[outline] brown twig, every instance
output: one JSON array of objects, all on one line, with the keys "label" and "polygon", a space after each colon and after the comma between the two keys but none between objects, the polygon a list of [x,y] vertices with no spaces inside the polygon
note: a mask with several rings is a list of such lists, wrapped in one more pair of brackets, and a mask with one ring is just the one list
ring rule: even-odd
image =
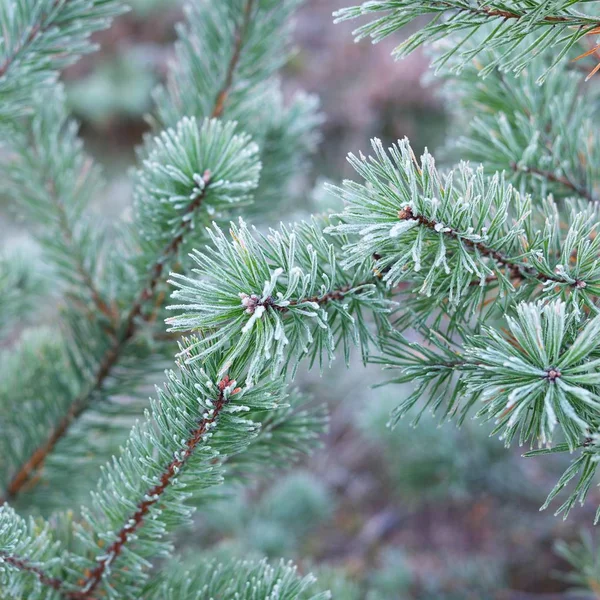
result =
[{"label": "brown twig", "polygon": [[36,576],[41,583],[58,591],[62,589],[63,583],[60,579],[49,576],[44,570],[28,561],[27,559],[0,550],[0,557],[2,561],[12,566],[21,571],[25,571],[31,573]]},{"label": "brown twig", "polygon": [[[533,278],[542,281],[552,280],[562,284],[566,281],[555,276],[545,274],[537,271],[530,265],[519,262],[497,250],[488,246],[482,242],[475,242],[467,238],[462,237],[458,232],[448,227],[448,230],[444,230],[444,234],[458,240],[466,246],[475,249],[482,255],[491,258],[500,266],[506,268],[509,272],[512,278],[520,279]],[[417,222],[421,225],[435,231],[439,224],[421,215],[415,215],[410,207],[406,207],[397,213],[400,220],[413,220]],[[572,285],[581,287],[585,286],[585,283],[577,281]]]},{"label": "brown twig", "polygon": [[[442,0],[438,0],[438,5],[445,7],[449,10],[454,10],[458,12],[464,12],[480,16],[495,18],[502,18],[505,20],[519,20],[526,16],[526,12],[519,13],[487,6],[470,6],[458,7],[450,2]],[[574,26],[580,24],[567,16],[555,16],[549,15],[540,20],[540,22],[549,25],[555,25],[559,23],[573,23]]]},{"label": "brown twig", "polygon": [[222,88],[219,91],[216,98],[214,107],[211,117],[216,118],[221,117],[224,111],[226,102],[229,96],[233,82],[234,75],[240,59],[244,41],[248,28],[250,24],[254,0],[247,0],[245,7],[241,26],[236,31],[234,48],[226,73],[225,81]]},{"label": "brown twig", "polygon": [[227,402],[225,395],[225,388],[235,386],[235,382],[226,376],[218,383],[219,393],[214,405],[213,414],[209,417],[199,420],[196,428],[191,431],[181,454],[176,453],[174,458],[165,468],[158,483],[145,493],[142,500],[138,503],[135,511],[126,521],[117,534],[115,540],[103,553],[96,566],[87,576],[81,585],[80,591],[68,593],[66,597],[72,600],[93,600],[93,595],[111,564],[122,552],[124,547],[135,532],[142,527],[145,518],[152,507],[159,502],[166,490],[192,455],[195,449],[201,442],[205,434],[217,420]]},{"label": "brown twig", "polygon": [[[500,17],[508,20],[512,19],[517,20],[521,19],[525,15],[499,9],[493,9],[490,7],[484,7],[480,10],[474,9],[472,10],[480,14],[483,13],[491,17]],[[540,20],[547,24],[567,23],[571,20],[565,16],[548,16]]]},{"label": "brown twig", "polygon": [[243,294],[243,303],[248,313],[253,313],[258,307],[262,307],[273,310],[280,313],[287,313],[291,307],[298,306],[302,304],[311,302],[320,305],[324,305],[331,301],[342,301],[348,293],[361,287],[368,285],[372,285],[376,280],[374,275],[373,280],[354,285],[348,284],[319,296],[314,296],[291,301],[286,305],[278,305],[275,299],[270,296],[262,300],[255,294],[249,295]]},{"label": "brown twig", "polygon": [[595,202],[599,200],[585,187],[571,180],[565,176],[559,176],[549,171],[542,170],[535,167],[521,166],[514,162],[510,165],[514,172],[520,172],[537,175],[551,182],[560,184],[570,189],[582,197],[591,202]]}]

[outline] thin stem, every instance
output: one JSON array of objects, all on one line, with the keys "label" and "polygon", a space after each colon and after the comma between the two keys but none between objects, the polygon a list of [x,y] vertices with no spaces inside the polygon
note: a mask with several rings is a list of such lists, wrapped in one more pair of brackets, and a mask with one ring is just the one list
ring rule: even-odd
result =
[{"label": "thin stem", "polygon": [[537,175],[545,179],[550,182],[558,183],[575,192],[575,193],[591,202],[597,202],[598,200],[591,191],[584,186],[573,181],[565,176],[560,176],[556,175],[550,171],[546,171],[535,167],[521,166],[514,162],[511,163],[511,168],[516,172],[520,171],[524,173]]},{"label": "thin stem", "polygon": [[107,549],[97,561],[97,565],[89,574],[81,586],[80,591],[67,594],[67,598],[74,600],[93,600],[93,595],[110,566],[122,552],[124,547],[137,530],[143,526],[144,520],[151,508],[160,501],[164,493],[186,464],[199,444],[203,441],[203,437],[217,420],[226,404],[225,389],[235,383],[226,376],[218,383],[219,393],[214,403],[214,411],[212,416],[199,420],[196,428],[191,432],[181,452],[176,452],[173,459],[165,468],[158,483],[143,494],[144,499],[138,502],[135,512],[127,519],[117,534],[115,540]]},{"label": "thin stem", "polygon": [[[441,0],[437,3],[440,7],[444,7],[448,10],[454,10],[458,12],[468,13],[484,17],[497,18],[501,18],[505,20],[519,20],[527,15],[527,11],[518,12],[495,8],[488,6],[474,6],[470,5],[458,6],[447,1]],[[537,21],[541,24],[553,26],[558,24],[562,24],[566,26],[580,27],[587,24],[589,27],[598,26],[599,22],[580,17],[558,16],[549,15]]]},{"label": "thin stem", "polygon": [[[482,255],[490,258],[496,262],[500,267],[504,267],[509,271],[512,278],[519,279],[537,279],[543,282],[548,280],[560,283],[565,283],[563,279],[536,271],[531,265],[516,260],[495,249],[488,246],[482,242],[476,242],[464,237],[457,231],[445,228],[444,234],[454,239],[458,240],[466,246],[476,250]],[[436,232],[436,227],[438,223],[421,215],[415,215],[410,207],[406,207],[398,213],[398,217],[402,220],[412,220],[416,221],[421,225]],[[581,285],[581,282],[574,282],[574,286]]]},{"label": "thin stem", "polygon": [[97,309],[103,314],[108,317],[109,321],[114,325],[116,316],[108,304],[103,298],[95,283],[91,274],[86,267],[75,243],[73,230],[71,225],[63,202],[61,202],[56,192],[56,187],[53,180],[49,180],[48,185],[51,199],[58,214],[58,219],[59,227],[68,248],[72,254],[76,270],[84,285],[88,290],[92,300]]},{"label": "thin stem", "polygon": [[24,50],[35,40],[39,33],[43,33],[50,27],[51,23],[36,23],[32,28],[25,40],[19,45],[16,48],[12,54],[8,56],[0,66],[0,77],[4,76],[15,61]]},{"label": "thin stem", "polygon": [[373,284],[375,279],[355,285],[348,284],[319,296],[314,296],[290,301],[289,304],[282,306],[277,304],[275,299],[269,296],[264,300],[260,300],[257,295],[247,296],[249,300],[247,306],[249,311],[252,312],[259,306],[271,309],[280,313],[285,313],[289,312],[290,308],[309,302],[324,305],[331,301],[342,301],[348,293],[354,289]]},{"label": "thin stem", "polygon": [[315,296],[291,302],[288,306],[294,306],[306,302],[312,302],[321,305],[326,304],[331,301],[341,301],[352,290],[362,286],[372,284],[373,280],[356,285],[347,284],[335,290],[332,290],[321,296]]},{"label": "thin stem", "polygon": [[[491,17],[501,17],[507,20],[512,20],[510,19],[518,20],[525,16],[525,12],[521,14],[505,10],[493,9],[490,7],[485,7],[480,10],[474,9],[470,11],[479,14],[484,14]],[[572,21],[566,16],[547,16],[542,19],[541,22],[547,24],[568,23]]]},{"label": "thin stem", "polygon": [[62,589],[63,583],[60,579],[49,576],[43,569],[37,566],[26,559],[13,554],[0,550],[0,557],[2,561],[14,567],[19,570],[31,573],[36,576],[41,583],[58,591]]},{"label": "thin stem", "polygon": [[[566,176],[558,176],[551,172],[531,167],[525,166],[521,167],[516,162],[512,161],[509,167],[515,172],[519,171],[529,174],[535,174],[551,182],[560,184],[592,202],[600,201],[588,188],[582,181],[574,181]],[[515,95],[515,88],[506,78],[504,73],[497,69],[495,73],[499,79],[501,84],[505,91],[511,98],[511,102],[518,103],[518,109],[529,119],[536,119],[538,115],[532,114],[520,96]],[[553,163],[556,164],[560,162],[556,156],[553,149],[554,145],[554,140],[549,134],[548,130],[552,127],[547,123],[544,127],[540,122],[539,127],[540,132],[546,143],[544,147]]]},{"label": "thin stem", "polygon": [[245,37],[251,22],[251,18],[254,0],[247,0],[245,7],[241,26],[236,31],[234,48],[226,73],[225,81],[223,86],[217,95],[212,115],[213,119],[221,117],[224,111],[226,102],[230,94],[236,69],[239,63]]}]

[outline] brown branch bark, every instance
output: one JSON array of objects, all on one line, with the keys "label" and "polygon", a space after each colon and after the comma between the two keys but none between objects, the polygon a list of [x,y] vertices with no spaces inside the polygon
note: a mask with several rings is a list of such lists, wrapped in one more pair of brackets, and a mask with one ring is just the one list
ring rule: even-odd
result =
[{"label": "brown branch bark", "polygon": [[[490,258],[496,262],[500,267],[504,267],[509,271],[511,278],[518,279],[537,279],[541,281],[551,280],[561,284],[566,282],[557,277],[538,272],[530,265],[517,261],[497,250],[488,246],[482,242],[475,242],[467,238],[462,237],[458,232],[451,229],[443,234],[458,240],[466,246],[475,249],[482,255]],[[402,220],[415,220],[421,225],[434,231],[437,223],[421,215],[415,215],[409,206],[398,212],[398,217]],[[572,285],[584,287],[585,282],[576,282]]]},{"label": "brown branch bark", "polygon": [[[508,20],[512,19],[517,20],[521,19],[525,15],[498,9],[493,9],[490,7],[485,7],[479,10],[473,9],[474,12],[483,13],[491,17],[500,17]],[[571,20],[565,16],[548,16],[541,20],[547,24],[567,23]]]},{"label": "brown branch bark", "polygon": [[235,37],[234,49],[227,68],[225,80],[223,86],[219,91],[216,98],[214,107],[211,117],[216,118],[221,117],[225,109],[225,105],[230,93],[234,78],[235,72],[240,60],[245,37],[249,26],[250,25],[254,0],[247,0],[244,10],[241,26],[236,30]]},{"label": "brown branch bark", "polygon": [[0,550],[0,556],[4,562],[21,571],[28,572],[36,576],[41,583],[58,591],[62,589],[63,583],[60,579],[49,576],[44,570],[30,562],[26,559]]},{"label": "brown branch bark", "polygon": [[513,162],[510,167],[516,172],[520,171],[524,173],[537,175],[545,179],[550,182],[558,183],[571,190],[580,196],[591,202],[599,201],[589,189],[571,180],[565,176],[558,176],[551,172],[536,168],[527,166],[521,167]]},{"label": "brown branch bark", "polygon": [[214,413],[210,417],[199,420],[197,428],[191,431],[181,454],[177,453],[175,458],[167,465],[162,474],[159,482],[144,494],[144,499],[138,503],[135,511],[126,521],[117,534],[115,540],[106,550],[97,562],[97,566],[92,570],[81,585],[80,591],[67,593],[66,597],[72,600],[94,600],[94,594],[111,564],[120,556],[125,546],[133,534],[143,526],[144,520],[151,508],[160,501],[163,495],[173,480],[188,461],[211,425],[217,421],[226,403],[224,391],[227,387],[235,383],[225,376],[218,385],[219,393],[214,405]]}]

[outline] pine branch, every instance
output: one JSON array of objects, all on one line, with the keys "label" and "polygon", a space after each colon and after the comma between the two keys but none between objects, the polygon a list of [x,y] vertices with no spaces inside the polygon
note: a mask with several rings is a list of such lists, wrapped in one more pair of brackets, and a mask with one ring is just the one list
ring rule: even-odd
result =
[{"label": "pine branch", "polygon": [[192,215],[199,210],[210,189],[211,181],[211,174],[210,170],[205,170],[202,179],[202,189],[194,196],[182,215],[178,228],[179,232],[166,246],[150,270],[150,277],[148,282],[138,295],[125,320],[125,342],[135,334],[135,321],[141,314],[145,302],[153,298],[158,284],[163,278],[165,266],[175,257],[179,254],[179,250],[186,236],[190,231],[193,225]]},{"label": "pine branch", "polygon": [[193,557],[183,565],[178,561],[170,561],[158,575],[157,580],[153,585],[149,585],[148,596],[143,596],[149,600],[211,600],[215,598],[243,600],[275,599],[280,600],[329,600],[332,595],[328,592],[320,592],[315,578],[312,574],[300,575],[296,566],[282,560],[270,565],[265,558],[259,561],[212,558],[210,555],[200,563]]},{"label": "pine branch", "polygon": [[25,249],[0,255],[0,347],[11,338],[4,337],[25,323],[29,323],[34,316],[36,302],[48,292],[48,280],[43,272],[37,272],[37,265],[32,265],[32,261],[28,260],[31,256],[25,257]]},{"label": "pine branch", "polygon": [[88,39],[94,32],[108,27],[112,19],[124,11],[124,7],[114,1],[96,0],[26,0],[18,5],[6,4],[0,12],[0,24],[3,32],[3,42],[0,52],[0,97],[2,101],[0,112],[0,121],[8,122],[30,111],[32,92],[51,84],[56,78],[56,71],[72,64],[81,54],[91,51],[94,47]]},{"label": "pine branch", "polygon": [[350,271],[340,267],[344,237],[330,239],[322,233],[329,221],[314,219],[312,223],[300,223],[288,228],[283,226],[265,236],[255,235],[241,221],[239,226],[231,225],[232,242],[216,227],[209,233],[212,245],[202,253],[196,251],[193,257],[197,266],[194,278],[173,274],[172,283],[179,289],[172,295],[180,304],[168,307],[181,313],[167,320],[173,331],[202,331],[205,335],[197,358],[206,357],[221,349],[226,349],[222,372],[227,372],[229,360],[241,360],[248,369],[248,377],[252,381],[267,365],[275,376],[289,367],[294,374],[302,358],[307,357],[311,365],[318,360],[322,369],[326,358],[332,359],[337,345],[343,345],[346,362],[353,344],[359,346],[365,361],[374,338],[369,328],[367,313],[374,316],[377,327],[384,327],[385,315],[390,311],[391,305],[369,265],[364,263]]},{"label": "pine branch", "polygon": [[[594,202],[597,198],[594,190],[598,177],[598,164],[600,149],[594,137],[589,135],[595,116],[594,109],[597,91],[587,86],[583,94],[579,74],[573,73],[566,61],[551,71],[542,87],[537,82],[538,73],[548,68],[554,57],[549,51],[533,58],[527,70],[518,76],[502,71],[500,66],[488,71],[486,66],[498,60],[502,53],[499,49],[487,49],[479,59],[469,63],[455,76],[445,75],[444,94],[453,110],[455,123],[446,154],[450,156],[458,151],[463,159],[483,164],[487,172],[506,171],[511,181],[521,192],[544,197],[551,193],[558,199],[578,197]],[[482,36],[477,36],[467,46],[475,46],[480,43]],[[477,114],[472,118],[464,118],[474,108]],[[481,81],[481,74],[485,69],[487,74],[485,82]]]},{"label": "pine branch", "polygon": [[80,592],[71,593],[67,596],[75,600],[87,600],[93,598],[93,594],[105,575],[112,562],[118,558],[128,541],[142,525],[151,508],[160,501],[167,488],[179,474],[186,464],[198,445],[203,442],[207,432],[215,426],[228,399],[224,393],[227,388],[233,387],[232,395],[238,393],[242,388],[235,388],[235,381],[231,381],[226,375],[218,384],[219,393],[212,403],[212,407],[209,412],[210,416],[202,418],[198,423],[196,428],[190,433],[183,449],[179,452],[175,453],[175,457],[167,466],[160,477],[160,482],[148,490],[138,504],[136,510],[117,533],[115,541],[107,548],[104,556],[98,561],[98,565],[93,569],[82,584]]},{"label": "pine branch", "polygon": [[62,589],[63,583],[60,579],[50,576],[40,567],[21,557],[0,550],[0,562],[3,562],[21,571],[31,573],[44,585],[58,591]]},{"label": "pine branch", "polygon": [[[400,221],[414,221],[422,226],[460,242],[469,248],[476,250],[481,256],[488,257],[494,260],[499,266],[507,269],[511,279],[521,279],[533,278],[545,283],[552,281],[559,283],[564,283],[564,279],[537,271],[527,264],[505,254],[499,250],[489,246],[483,242],[461,237],[461,233],[441,223],[421,215],[414,215],[412,207],[408,206],[397,213]],[[582,289],[586,287],[585,282],[579,280],[570,284]],[[493,279],[486,279],[487,283]]]},{"label": "pine branch", "polygon": [[[28,464],[23,468],[26,459],[37,457],[36,450],[40,444],[40,431],[51,432],[69,409],[73,395],[79,392],[77,374],[67,356],[65,340],[58,332],[42,329],[25,331],[16,345],[4,351],[0,359],[0,402],[2,406],[0,413],[0,428],[4,434],[0,440],[0,472],[2,476],[1,487],[8,496],[11,481],[18,472],[27,470]],[[9,498],[2,498],[2,505]]]},{"label": "pine branch", "polygon": [[[179,362],[179,375],[171,372],[163,389],[158,390],[158,399],[152,401],[145,422],[134,427],[119,456],[105,467],[90,507],[83,509],[83,522],[76,529],[86,550],[75,560],[77,570],[82,574],[78,582],[78,589],[66,597],[80,600],[106,596],[110,598],[138,597],[149,570],[149,560],[171,550],[171,545],[163,538],[178,524],[188,522],[193,511],[185,502],[203,490],[221,484],[223,476],[223,465],[228,458],[246,450],[260,432],[260,415],[278,408],[285,395],[285,385],[281,379],[250,387],[237,384],[228,377],[218,377],[216,373],[220,360],[215,356],[198,368]],[[181,349],[186,356],[195,356],[195,340],[191,339]],[[235,362],[231,369],[238,373],[241,367]]]},{"label": "pine branch", "polygon": [[0,506],[0,577],[2,581],[1,597],[38,600],[58,600],[63,592],[71,589],[64,577],[63,567],[68,557],[61,546],[52,536],[48,524],[41,520],[23,519],[8,505]]},{"label": "pine branch", "polygon": [[24,217],[36,225],[36,234],[61,280],[68,283],[67,293],[89,309],[98,311],[114,324],[115,319],[114,310],[100,286],[94,267],[102,261],[102,236],[91,229],[83,213],[100,186],[101,178],[99,169],[85,152],[78,136],[78,126],[68,115],[64,90],[58,85],[41,93],[37,91],[30,101],[36,113],[24,120],[22,129],[10,133],[1,143],[9,156],[0,165],[1,172],[7,194]]},{"label": "pine branch", "polygon": [[286,103],[276,71],[291,57],[292,16],[300,0],[251,0],[224,0],[220,2],[198,2],[186,7],[187,23],[178,27],[178,40],[176,44],[176,59],[165,86],[158,89],[155,95],[156,113],[152,123],[157,127],[173,126],[184,115],[194,116],[198,119],[218,116],[237,121],[241,130],[250,134],[261,150],[262,174],[255,202],[245,210],[244,215],[256,214],[270,222],[277,222],[283,203],[294,202],[298,190],[291,185],[309,168],[308,157],[315,152],[320,137],[317,129],[323,120],[318,111],[318,99],[299,92]]},{"label": "pine branch", "polygon": [[[289,57],[290,33],[289,20],[299,0],[283,0],[275,4],[270,0],[224,0],[216,4],[207,2],[191,4],[186,7],[186,23],[178,27],[178,41],[176,45],[176,61],[169,74],[167,84],[156,91],[155,100],[157,109],[156,124],[162,127],[172,127],[183,115],[194,116],[199,119],[224,116],[241,124],[242,128],[258,140],[263,136],[258,134],[268,121],[268,116],[273,93],[280,87],[273,81],[273,76]],[[198,56],[210,56],[212,60],[198,60]]]},{"label": "pine branch", "polygon": [[68,432],[71,426],[88,408],[93,395],[100,389],[116,364],[117,364],[126,345],[135,335],[138,329],[137,318],[143,317],[142,312],[146,302],[154,296],[154,292],[163,274],[164,267],[172,257],[177,255],[178,249],[190,227],[192,222],[189,216],[200,207],[210,185],[210,173],[206,171],[203,178],[204,188],[192,201],[181,217],[180,232],[168,245],[150,270],[150,277],[147,283],[138,294],[122,324],[120,333],[106,352],[101,362],[94,380],[84,393],[74,401],[68,413],[56,426],[44,444],[40,446],[15,475],[8,486],[5,498],[0,498],[0,505],[15,498],[35,473],[43,464],[48,454],[54,449],[56,445]]},{"label": "pine branch", "polygon": [[[136,188],[136,209],[142,257],[134,259],[148,275],[141,278],[138,290],[131,297],[129,310],[120,318],[111,322],[103,353],[93,359],[97,365],[88,385],[75,397],[67,414],[56,424],[47,440],[25,459],[13,477],[8,489],[8,497],[14,498],[35,475],[47,456],[93,403],[143,323],[153,319],[153,313],[144,314],[144,306],[149,302],[164,279],[165,268],[190,250],[185,242],[191,231],[204,222],[208,223],[221,211],[230,210],[233,204],[243,205],[258,180],[258,163],[254,160],[255,148],[244,135],[237,137],[248,145],[242,152],[242,146],[224,144],[220,147],[229,162],[223,166],[220,157],[214,156],[210,159],[219,165],[220,173],[212,173],[216,185],[207,186],[201,177],[189,172],[189,165],[197,162],[196,149],[214,149],[219,147],[206,138],[199,143],[193,130],[195,121],[179,122],[174,136],[155,141],[148,149],[148,160],[140,171]],[[256,78],[270,75],[273,70],[266,58],[276,65],[286,56],[280,51],[286,45],[285,18],[296,4],[294,0],[275,6],[268,2],[253,14],[254,2],[245,4],[244,18],[236,22],[224,85],[218,89],[229,97],[236,80],[243,76],[243,86],[256,85]],[[217,8],[209,4],[203,5],[193,19],[226,9],[232,15],[239,13],[241,7],[236,3],[229,7],[224,3]],[[282,132],[289,126],[291,132],[309,116],[295,105],[295,116],[282,126]],[[178,170],[178,177],[190,177],[190,188],[184,189],[172,175],[174,169]],[[197,90],[189,88],[190,96],[196,99],[206,97],[207,89]],[[227,113],[239,108],[240,90],[236,90],[236,102],[227,106]],[[173,142],[183,146],[175,160],[171,152]],[[194,27],[203,28],[207,20],[190,21]],[[169,202],[165,202],[159,191],[170,190]],[[272,30],[278,43],[265,43]],[[224,112],[216,100],[210,112]],[[216,125],[206,125],[208,131],[202,130],[201,135],[209,135]],[[264,53],[264,60],[257,61],[258,49]],[[288,151],[294,164],[298,162],[296,154]],[[233,126],[226,128],[226,135],[233,135]],[[261,120],[248,117],[255,127]],[[278,170],[277,175],[281,183],[284,175]],[[224,44],[218,48],[219,53],[227,48]],[[190,197],[191,188],[199,189]],[[306,131],[298,131],[300,140]],[[280,53],[271,57],[274,48]],[[180,164],[168,164],[178,159]],[[219,99],[225,100],[220,92]]]},{"label": "pine branch", "polygon": [[[462,242],[468,247],[476,250],[483,256],[491,258],[501,266],[508,269],[512,278],[523,279],[532,272],[526,272],[521,265],[498,250],[490,247],[482,242],[476,242],[470,239],[466,239]],[[460,234],[451,228],[446,226],[440,222],[437,222],[422,215],[415,215],[410,205],[398,212],[398,218],[402,221],[415,221],[420,225],[429,229],[435,232],[440,232],[449,237],[458,240],[462,239]]]},{"label": "pine branch", "polygon": [[540,169],[535,167],[521,166],[514,162],[510,165],[514,172],[519,171],[528,174],[533,174],[541,177],[549,182],[558,183],[585,199],[591,202],[599,202],[598,198],[586,187],[573,181],[565,176],[560,176],[548,171]]},{"label": "pine branch", "polygon": [[79,276],[82,282],[84,287],[89,293],[93,303],[97,310],[106,316],[110,321],[114,321],[115,317],[114,312],[109,305],[98,288],[92,274],[87,267],[80,252],[80,245],[76,242],[74,233],[64,206],[56,192],[56,186],[53,180],[47,180],[47,187],[55,208],[58,215],[59,226],[65,242],[66,249],[70,252],[73,257],[76,272]]},{"label": "pine branch", "polygon": [[[438,52],[433,64],[439,69],[452,60],[459,69],[468,64],[474,57],[488,49],[499,49],[497,60],[488,63],[481,75],[486,75],[499,64],[504,71],[522,72],[535,55],[547,49],[559,48],[547,71],[540,76],[538,81],[542,82],[549,72],[582,37],[596,33],[600,23],[597,18],[574,9],[572,0],[541,0],[537,2],[508,3],[501,1],[492,1],[485,6],[468,0],[376,0],[336,11],[336,23],[364,16],[376,16],[374,20],[356,29],[354,33],[357,41],[369,36],[376,43],[409,25],[424,15],[429,15],[432,19],[394,49],[394,56],[398,59],[404,57],[420,46],[450,38],[450,42]],[[471,43],[479,31],[484,31],[478,43]]]},{"label": "pine branch", "polygon": [[438,172],[432,157],[426,152],[419,163],[406,140],[385,150],[376,139],[373,143],[375,154],[370,157],[350,155],[349,161],[365,182],[345,181],[343,188],[332,188],[346,203],[346,210],[340,215],[341,223],[330,227],[325,233],[349,235],[342,266],[349,269],[370,261],[390,289],[406,280],[426,298],[418,305],[424,319],[442,306],[452,317],[466,323],[475,314],[481,319],[487,295],[491,289],[497,289],[506,302],[513,304],[532,295],[567,298],[574,304],[592,306],[599,290],[599,266],[593,255],[598,244],[595,233],[597,208],[591,204],[583,217],[575,207],[571,212],[568,231],[561,230],[561,220],[554,204],[548,202],[540,213],[547,227],[540,233],[530,198],[518,194],[499,174],[486,179],[481,168],[474,172],[465,163],[443,175]]},{"label": "pine branch", "polygon": [[537,302],[517,305],[514,317],[506,317],[509,331],[503,333],[487,326],[479,335],[467,337],[461,350],[457,350],[437,332],[429,331],[426,338],[431,348],[418,343],[410,343],[402,335],[394,334],[382,341],[385,356],[376,360],[390,368],[402,368],[402,376],[392,379],[396,383],[417,382],[415,392],[399,406],[394,415],[394,422],[402,417],[420,401],[425,400],[417,420],[426,409],[437,410],[445,402],[444,417],[459,415],[461,422],[476,403],[482,406],[475,415],[496,423],[492,434],[501,433],[507,447],[518,433],[520,445],[529,444],[552,445],[555,427],[560,426],[568,449],[572,451],[580,447],[600,423],[597,417],[600,401],[595,389],[600,376],[596,373],[598,342],[597,333],[600,329],[600,317],[588,320],[581,319],[575,312],[568,312],[564,302]]}]

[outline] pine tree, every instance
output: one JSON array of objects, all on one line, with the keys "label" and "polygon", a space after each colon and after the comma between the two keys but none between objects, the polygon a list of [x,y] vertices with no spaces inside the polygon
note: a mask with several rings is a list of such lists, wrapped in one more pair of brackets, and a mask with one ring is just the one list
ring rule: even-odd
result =
[{"label": "pine tree", "polygon": [[[322,372],[339,354],[348,362],[355,346],[364,362],[377,362],[393,373],[388,383],[414,383],[414,392],[400,402],[390,421],[427,410],[459,423],[470,415],[495,423],[493,434],[529,446],[528,456],[570,451],[574,460],[549,495],[546,506],[571,483],[571,490],[557,511],[565,514],[591,490],[599,454],[600,288],[597,146],[593,132],[594,80],[583,91],[579,66],[594,60],[593,36],[600,32],[592,3],[560,0],[479,3],[471,0],[370,1],[337,13],[337,19],[374,18],[355,32],[378,41],[417,21],[418,30],[395,50],[398,59],[421,45],[429,45],[458,126],[443,154],[472,161],[441,168],[427,151],[418,159],[407,139],[387,147],[373,139],[371,155],[348,156],[357,177],[330,189],[345,204],[340,214],[318,215],[305,222],[276,226],[270,220],[317,145],[320,119],[316,99],[302,94],[285,103],[276,74],[290,53],[290,21],[298,0],[227,0],[192,3],[178,32],[176,56],[165,84],[156,91],[150,120],[153,130],[139,150],[132,222],[99,227],[88,210],[92,196],[106,189],[101,170],[86,154],[57,79],[58,71],[92,48],[88,37],[124,10],[119,0],[8,0],[3,4],[0,79],[3,190],[27,223],[36,231],[61,310],[56,327],[36,327],[36,311],[47,290],[47,278],[8,255],[0,261],[1,334],[8,336],[17,318],[34,324],[0,360],[0,597],[5,598],[325,598],[329,594],[290,564],[213,559],[206,553],[180,562],[170,536],[211,500],[222,481],[243,483],[261,471],[283,468],[316,446],[328,418],[288,386],[299,368],[317,363]],[[175,354],[176,364],[148,403],[142,387]],[[84,507],[73,513],[63,497],[66,488]]]}]

